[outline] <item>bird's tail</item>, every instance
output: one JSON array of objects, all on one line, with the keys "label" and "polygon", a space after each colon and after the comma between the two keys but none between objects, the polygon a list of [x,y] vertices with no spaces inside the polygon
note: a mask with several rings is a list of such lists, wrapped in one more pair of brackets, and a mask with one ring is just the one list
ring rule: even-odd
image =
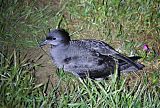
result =
[{"label": "bird's tail", "polygon": [[134,57],[129,57],[129,59],[135,62],[135,63],[139,68],[140,69],[134,68],[136,67],[131,64],[129,64],[121,60],[119,60],[119,68],[121,72],[128,72],[140,70],[144,67],[145,67],[143,64],[136,62],[137,60],[141,58],[142,57],[136,56],[132,56]]}]

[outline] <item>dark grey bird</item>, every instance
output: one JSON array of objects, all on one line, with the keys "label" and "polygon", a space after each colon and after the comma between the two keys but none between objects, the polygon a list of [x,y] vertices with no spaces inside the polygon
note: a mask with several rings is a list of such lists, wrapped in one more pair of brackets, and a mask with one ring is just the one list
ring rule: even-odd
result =
[{"label": "dark grey bird", "polygon": [[113,48],[103,41],[90,39],[80,40],[71,40],[68,32],[63,29],[56,29],[48,33],[48,37],[47,35],[45,42],[44,40],[40,45],[41,46],[49,44],[51,45],[50,52],[53,63],[59,68],[63,68],[62,69],[67,72],[70,72],[79,77],[84,78],[87,76],[91,78],[104,78],[114,73],[117,61],[118,61],[118,67],[120,72],[125,72],[136,71],[140,70],[145,66],[135,61],[141,58],[137,56],[133,57],[127,57],[123,55],[118,52]]}]

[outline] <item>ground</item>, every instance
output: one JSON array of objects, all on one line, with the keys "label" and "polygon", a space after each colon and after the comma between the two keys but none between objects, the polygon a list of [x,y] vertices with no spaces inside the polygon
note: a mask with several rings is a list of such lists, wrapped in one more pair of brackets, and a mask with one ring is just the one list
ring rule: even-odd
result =
[{"label": "ground", "polygon": [[[140,108],[144,107],[151,108],[156,108],[160,107],[159,101],[160,85],[159,81],[160,75],[160,21],[159,0],[100,0],[24,0],[2,0],[0,10],[0,78],[1,76],[0,85],[0,107],[6,107],[8,108],[13,107],[18,108],[25,107],[29,108],[38,107],[66,107],[97,108],[106,107],[110,108],[127,107],[135,107]],[[71,75],[57,75],[55,66],[52,62],[49,56],[48,46],[43,47],[43,51],[38,45],[46,36],[49,31],[58,27],[66,29],[70,34],[72,39],[96,39],[104,41],[121,53],[128,56],[138,55],[143,58],[139,61],[146,66],[143,70],[136,73],[127,74],[122,77],[118,84],[113,76],[110,80],[94,81],[90,79],[80,80]],[[48,95],[45,93],[48,80],[48,76],[50,76],[52,84],[49,84],[49,88]],[[149,49],[147,52],[144,48],[144,45],[148,45]],[[27,56],[23,58],[20,57],[25,55],[27,52]]]}]

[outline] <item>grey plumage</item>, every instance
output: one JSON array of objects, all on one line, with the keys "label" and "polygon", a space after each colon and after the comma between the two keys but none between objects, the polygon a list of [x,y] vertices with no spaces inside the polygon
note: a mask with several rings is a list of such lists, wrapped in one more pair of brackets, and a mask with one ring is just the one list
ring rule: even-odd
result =
[{"label": "grey plumage", "polygon": [[116,51],[110,46],[102,41],[96,40],[71,40],[68,32],[67,32],[63,29],[56,29],[52,31],[51,31],[46,38],[46,40],[39,45],[42,46],[47,44],[51,44],[51,46],[50,53],[54,64],[59,68],[61,68],[68,72],[70,72],[77,76],[82,77],[86,77],[86,75],[87,75],[92,78],[103,78],[113,73],[116,65],[115,60],[118,60],[119,71],[123,72],[136,71],[141,69],[145,66],[139,63],[133,61],[140,58],[133,57],[129,58],[121,54]]}]

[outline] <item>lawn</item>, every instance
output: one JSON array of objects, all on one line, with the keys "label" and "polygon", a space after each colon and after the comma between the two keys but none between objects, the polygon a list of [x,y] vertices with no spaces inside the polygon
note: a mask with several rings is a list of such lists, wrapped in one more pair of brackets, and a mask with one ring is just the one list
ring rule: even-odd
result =
[{"label": "lawn", "polygon": [[[160,4],[160,0],[32,0],[1,0],[0,3],[0,69],[0,108],[19,108],[23,107],[30,108],[51,108],[55,107],[64,108],[142,108],[160,108]],[[87,78],[85,80],[79,79],[69,74],[63,72],[63,70],[56,70],[55,66],[52,64],[48,55],[48,47],[41,48],[37,46],[46,36],[49,30],[59,27],[66,29],[69,32],[72,39],[95,39],[102,40],[114,47],[118,51],[123,54],[129,56],[137,55],[143,58],[139,61],[144,64],[145,68],[141,71],[135,73],[123,74],[120,80],[117,80],[116,74],[111,76],[108,80],[104,80],[98,81]],[[146,51],[143,45],[146,45],[150,48]]]}]

